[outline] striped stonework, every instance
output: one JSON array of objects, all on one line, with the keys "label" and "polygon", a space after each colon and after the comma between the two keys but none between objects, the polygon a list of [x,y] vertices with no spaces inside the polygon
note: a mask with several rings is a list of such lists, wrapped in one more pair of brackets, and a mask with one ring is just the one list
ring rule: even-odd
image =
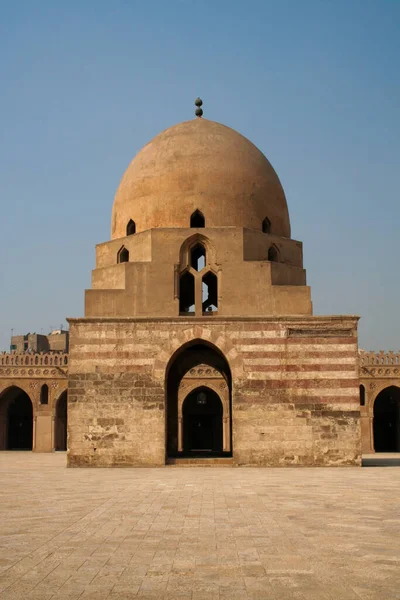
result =
[{"label": "striped stonework", "polygon": [[278,317],[251,319],[205,317],[201,319],[187,318],[172,319],[88,318],[70,320],[69,389],[69,466],[162,465],[166,463],[166,375],[170,359],[180,347],[194,340],[203,341],[217,348],[227,360],[232,375],[232,447],[234,464],[275,466],[292,465],[360,465],[360,416],[356,317]]}]

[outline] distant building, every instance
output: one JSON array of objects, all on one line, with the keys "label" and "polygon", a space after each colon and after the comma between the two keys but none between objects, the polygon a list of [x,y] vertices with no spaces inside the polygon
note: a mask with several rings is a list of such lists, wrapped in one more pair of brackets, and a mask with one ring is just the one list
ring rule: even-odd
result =
[{"label": "distant building", "polygon": [[67,353],[69,348],[69,332],[65,330],[60,329],[53,331],[47,335],[33,333],[29,333],[22,335],[15,335],[11,337],[10,351],[18,353],[29,352],[33,353],[50,352],[60,352]]}]

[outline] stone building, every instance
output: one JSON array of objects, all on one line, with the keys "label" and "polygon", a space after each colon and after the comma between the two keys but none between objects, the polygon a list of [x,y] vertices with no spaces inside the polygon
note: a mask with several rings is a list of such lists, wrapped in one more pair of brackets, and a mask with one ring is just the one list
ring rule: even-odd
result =
[{"label": "stone building", "polygon": [[[291,239],[289,215],[284,191],[271,164],[250,141],[226,126],[199,117],[177,125],[159,134],[137,154],[124,174],[114,199],[110,240],[97,246],[91,289],[85,292],[85,317],[70,320],[70,345],[68,355],[48,353],[28,356],[18,354],[0,355],[0,448],[33,446],[36,451],[51,451],[66,446],[67,390],[68,383],[68,466],[155,466],[185,462],[272,466],[295,465],[360,465],[362,430],[364,451],[372,451],[389,413],[399,438],[399,421],[392,418],[399,405],[396,362],[387,367],[392,376],[372,381],[372,355],[358,353],[356,316],[314,316],[303,263],[301,242]],[[374,392],[388,386],[388,400],[375,402]],[[385,407],[374,416],[374,404]]]},{"label": "stone building", "polygon": [[59,330],[55,330],[47,335],[32,333],[21,335],[13,335],[11,338],[10,351],[18,353],[18,354],[26,352],[31,353],[54,352],[60,352],[67,353],[69,348],[69,332],[61,329]]},{"label": "stone building", "polygon": [[[116,194],[112,212],[111,240],[97,246],[91,289],[85,293],[85,317],[70,320],[69,387],[69,466],[158,465],[188,459],[222,459],[237,465],[359,465],[361,448],[356,316],[313,317],[310,290],[306,283],[301,242],[292,239],[286,198],[278,176],[264,155],[249,141],[233,129],[199,117],[164,130],[138,153],[124,174]],[[195,385],[186,383],[189,376],[200,364],[202,373]],[[220,383],[211,385],[206,372],[217,373]]]}]

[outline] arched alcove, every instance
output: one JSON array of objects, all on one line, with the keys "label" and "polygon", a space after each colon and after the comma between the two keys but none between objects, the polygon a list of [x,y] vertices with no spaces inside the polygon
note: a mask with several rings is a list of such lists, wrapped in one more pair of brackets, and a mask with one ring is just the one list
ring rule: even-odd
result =
[{"label": "arched alcove", "polygon": [[41,387],[40,394],[40,404],[44,405],[48,404],[49,392],[48,386],[47,384],[43,384]]},{"label": "arched alcove", "polygon": [[271,223],[270,221],[266,216],[262,222],[262,231],[265,233],[270,233],[271,231]]},{"label": "arched alcove", "polygon": [[198,209],[191,215],[190,220],[190,227],[193,228],[204,228],[205,226],[205,219],[203,213],[199,210]]},{"label": "arched alcove", "polygon": [[[180,387],[183,377],[198,365],[206,365],[220,373],[223,378],[222,382],[227,394],[226,406],[223,417],[229,420],[227,431],[231,432],[231,370],[225,357],[219,349],[211,343],[197,339],[185,344],[174,353],[169,362],[166,371],[166,408],[167,436],[166,451],[167,457],[175,457],[183,455],[179,450],[178,395],[184,388]],[[202,456],[211,457],[221,453],[227,456],[232,456],[232,443],[230,439],[227,445],[229,452],[206,448],[202,450]],[[212,420],[205,418],[203,422],[203,433],[207,436],[205,428],[212,426]],[[214,413],[218,404],[210,392],[209,396],[212,409]],[[206,383],[200,379],[196,388],[207,387]],[[211,389],[214,393],[218,396],[217,390]],[[192,406],[193,401],[192,399],[188,406]]]},{"label": "arched alcove", "polygon": [[181,246],[179,254],[179,264],[181,269],[191,266],[192,260],[192,253],[195,248],[200,245],[204,250],[204,262],[211,263],[216,262],[215,250],[210,240],[204,235],[199,233],[195,233],[184,241]]},{"label": "arched alcove", "polygon": [[55,410],[54,431],[54,449],[57,451],[63,451],[67,450],[67,391],[65,390],[60,396],[57,401]]},{"label": "arched alcove", "polygon": [[3,392],[0,396],[0,449],[5,450],[32,450],[33,442],[33,409],[31,399],[25,391],[16,386],[12,386]]},{"label": "arched alcove", "polygon": [[359,387],[360,395],[360,406],[365,406],[365,386],[361,384]]},{"label": "arched alcove", "polygon": [[374,436],[374,448],[376,452],[400,452],[400,388],[396,386],[390,386],[381,391],[376,398],[374,404],[373,432]]},{"label": "arched alcove", "polygon": [[128,249],[123,246],[122,246],[119,251],[117,255],[117,262],[120,263],[129,262],[129,253]]},{"label": "arched alcove", "polygon": [[279,260],[279,253],[276,247],[276,246],[273,245],[269,248],[268,253],[268,261],[274,262],[278,262]]}]

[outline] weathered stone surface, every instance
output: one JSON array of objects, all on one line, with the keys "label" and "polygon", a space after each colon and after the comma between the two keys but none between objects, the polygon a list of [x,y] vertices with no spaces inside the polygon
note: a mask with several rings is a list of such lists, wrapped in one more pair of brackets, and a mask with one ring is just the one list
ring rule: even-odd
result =
[{"label": "weathered stone surface", "polygon": [[[169,361],[175,351],[189,339],[198,339],[214,345],[226,356],[231,356],[232,388],[231,395],[233,464],[255,466],[314,465],[360,465],[360,434],[356,319],[305,317],[300,319],[228,320],[216,318],[202,325],[181,319],[165,322],[131,319],[71,319],[70,379],[69,446],[68,464],[72,466],[155,465],[166,464],[166,412],[169,406],[165,384]],[[298,326],[319,335],[300,336],[295,345],[287,334]],[[323,327],[330,331],[325,339],[320,332]],[[109,346],[114,346],[113,359],[109,358]],[[260,370],[260,366],[269,366],[269,371]],[[132,348],[131,356],[125,348]],[[144,331],[147,343],[143,344]]]},{"label": "weathered stone surface", "polygon": [[400,468],[347,469],[343,468],[297,469],[170,467],[151,469],[65,469],[65,454],[19,453],[0,453],[0,487],[2,494],[0,521],[2,552],[0,559],[0,600],[89,598],[93,600],[137,598],[168,600],[248,600],[252,599],[289,600],[399,600],[400,525],[398,515],[398,492],[400,484]]}]

